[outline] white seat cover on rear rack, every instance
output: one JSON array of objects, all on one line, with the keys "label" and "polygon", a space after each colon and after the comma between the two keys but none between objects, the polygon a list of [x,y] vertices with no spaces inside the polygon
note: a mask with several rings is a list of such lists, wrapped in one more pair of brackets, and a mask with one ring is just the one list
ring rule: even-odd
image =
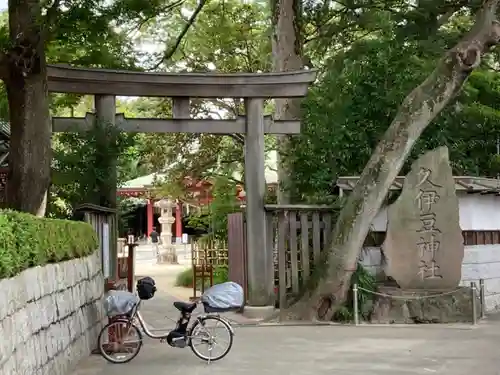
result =
[{"label": "white seat cover on rear rack", "polygon": [[139,298],[133,293],[127,291],[115,290],[110,290],[107,294],[104,300],[104,305],[107,316],[123,315],[129,313],[139,301]]},{"label": "white seat cover on rear rack", "polygon": [[215,285],[206,290],[201,297],[202,303],[219,310],[232,310],[241,308],[244,304],[244,292],[242,287],[238,284],[234,282],[227,282]]}]

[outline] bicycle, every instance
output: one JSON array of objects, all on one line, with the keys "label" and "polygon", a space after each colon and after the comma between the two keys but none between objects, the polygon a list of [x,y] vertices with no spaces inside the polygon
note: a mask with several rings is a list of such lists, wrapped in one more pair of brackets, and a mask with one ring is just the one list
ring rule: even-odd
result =
[{"label": "bicycle", "polygon": [[[177,321],[174,329],[167,333],[157,335],[150,331],[139,310],[142,301],[140,299],[128,314],[117,316],[102,329],[98,338],[99,353],[108,361],[115,364],[127,363],[136,357],[142,348],[143,334],[152,339],[157,339],[168,344],[173,347],[182,348],[189,346],[197,357],[210,363],[224,358],[232,348],[234,333],[234,329],[225,318],[221,317],[219,313],[231,311],[233,309],[215,309],[203,303],[205,313],[197,317],[192,326],[188,327],[191,319],[191,315],[198,306],[198,302],[183,302],[177,301],[172,304],[180,311],[181,316]],[[217,342],[216,338],[208,332],[206,326],[209,321],[220,323],[229,336],[228,347],[219,355],[212,358],[212,351]],[[199,339],[201,344],[208,344],[208,355],[201,354],[194,342]],[[132,342],[124,340],[130,337],[132,332],[136,335],[137,340]],[[114,339],[111,343],[104,343],[105,338]],[[111,354],[118,354],[118,358],[113,358]],[[131,355],[125,357],[124,351]],[[130,345],[135,342],[136,346]],[[132,349],[131,354],[128,349]]]}]

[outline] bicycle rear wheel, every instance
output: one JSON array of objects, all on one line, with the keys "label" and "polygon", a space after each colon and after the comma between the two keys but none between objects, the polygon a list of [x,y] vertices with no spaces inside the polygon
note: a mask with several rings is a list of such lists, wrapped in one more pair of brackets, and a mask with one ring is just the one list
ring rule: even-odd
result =
[{"label": "bicycle rear wheel", "polygon": [[[217,316],[208,316],[195,321],[190,332],[190,340],[189,344],[194,354],[201,359],[210,362],[219,360],[223,358],[228,354],[232,347],[233,341],[233,332],[229,324],[223,319]],[[221,351],[217,354],[214,349],[221,347]],[[204,348],[208,349],[206,353],[201,351]],[[210,327],[213,323],[214,327]]]},{"label": "bicycle rear wheel", "polygon": [[101,331],[98,338],[98,345],[100,353],[106,360],[114,364],[127,363],[137,356],[142,346],[142,334],[138,327],[134,325],[131,321],[122,319],[109,322]]}]

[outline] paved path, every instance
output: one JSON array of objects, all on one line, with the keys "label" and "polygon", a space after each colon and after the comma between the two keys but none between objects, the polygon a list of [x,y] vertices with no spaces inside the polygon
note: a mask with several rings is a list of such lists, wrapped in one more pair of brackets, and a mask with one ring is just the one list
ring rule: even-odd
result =
[{"label": "paved path", "polygon": [[146,340],[141,352],[132,362],[122,365],[107,364],[101,357],[94,356],[82,363],[80,368],[70,375],[192,375],[273,374],[314,375],[318,374],[339,375],[404,375],[409,374],[470,375],[500,375],[500,325],[496,323],[484,323],[476,328],[466,326],[451,328],[441,326],[385,327],[376,326],[284,327],[244,327],[236,328],[235,344],[228,356],[221,361],[207,365],[192,354],[189,348],[183,349],[171,348],[166,344]]}]

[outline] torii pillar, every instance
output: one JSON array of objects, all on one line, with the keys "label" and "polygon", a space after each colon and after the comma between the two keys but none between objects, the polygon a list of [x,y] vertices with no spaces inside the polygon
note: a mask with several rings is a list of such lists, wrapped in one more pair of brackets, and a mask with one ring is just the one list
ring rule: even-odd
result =
[{"label": "torii pillar", "polygon": [[[115,127],[116,111],[116,97],[113,95],[94,95],[94,101],[95,113],[98,126],[107,127],[105,126]],[[106,180],[106,183],[101,185],[98,194],[100,194],[100,205],[116,209],[117,207],[117,178],[116,159],[110,158],[111,159],[104,162],[109,163],[109,174]],[[117,252],[118,248],[117,241],[118,240],[116,231],[112,231],[109,233],[110,239],[109,269],[111,275],[117,275],[117,270],[118,257]],[[114,139],[107,139],[102,142],[114,142]],[[115,222],[117,222],[117,218],[115,217]]]},{"label": "torii pillar", "polygon": [[248,306],[245,311],[247,315],[253,317],[261,317],[272,313],[274,309],[274,283],[272,249],[267,248],[266,233],[266,216],[264,205],[266,187],[265,174],[264,113],[264,100],[260,98],[245,98],[246,120],[245,147],[245,180],[246,202],[246,239],[248,286]]}]

